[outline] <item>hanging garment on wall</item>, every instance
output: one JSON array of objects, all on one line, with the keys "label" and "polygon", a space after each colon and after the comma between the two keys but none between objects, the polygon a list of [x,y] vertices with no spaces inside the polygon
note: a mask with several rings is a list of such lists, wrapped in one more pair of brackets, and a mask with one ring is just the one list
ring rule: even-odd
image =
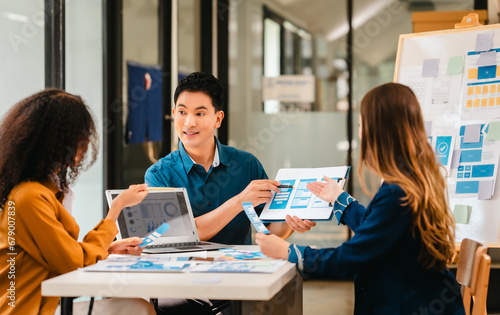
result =
[{"label": "hanging garment on wall", "polygon": [[162,141],[163,118],[162,101],[162,75],[160,66],[146,66],[138,63],[127,61],[128,79],[127,97],[128,105],[128,109],[125,140],[127,144],[142,143],[148,141]]}]

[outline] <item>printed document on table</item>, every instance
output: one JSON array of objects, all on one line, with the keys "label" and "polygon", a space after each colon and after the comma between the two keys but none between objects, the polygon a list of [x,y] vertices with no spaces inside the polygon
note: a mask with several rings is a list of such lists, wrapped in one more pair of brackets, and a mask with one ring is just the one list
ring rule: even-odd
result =
[{"label": "printed document on table", "polygon": [[287,263],[287,261],[281,260],[266,260],[264,261],[226,261],[216,262],[209,264],[197,265],[189,270],[189,272],[210,272],[233,273],[274,273]]},{"label": "printed document on table", "polygon": [[316,221],[321,220],[331,220],[333,211],[333,207],[328,203],[313,194],[306,186],[309,183],[319,181],[325,182],[322,176],[326,176],[338,181],[342,189],[350,172],[350,166],[343,166],[339,167],[311,168],[298,168],[280,169],[277,174],[275,180],[280,181],[282,185],[286,185],[293,186],[293,188],[281,188],[279,193],[272,192],[272,198],[266,204],[259,218],[265,222],[284,221],[287,215],[296,216],[303,220],[307,219]]},{"label": "printed document on table", "polygon": [[194,257],[170,255],[143,255],[139,256],[125,255],[111,255],[106,259],[97,262],[96,264],[85,267],[81,270],[96,272],[110,272],[114,271],[123,272],[184,272],[192,265],[197,263]]}]

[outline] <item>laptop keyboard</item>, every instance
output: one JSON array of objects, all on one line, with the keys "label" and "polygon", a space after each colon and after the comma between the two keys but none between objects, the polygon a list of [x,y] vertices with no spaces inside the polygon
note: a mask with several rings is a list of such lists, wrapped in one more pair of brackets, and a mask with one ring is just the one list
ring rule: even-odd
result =
[{"label": "laptop keyboard", "polygon": [[145,248],[149,249],[154,248],[164,248],[177,247],[196,246],[208,245],[212,245],[214,243],[199,241],[196,241],[192,242],[182,242],[176,243],[158,244],[148,245],[143,248]]}]

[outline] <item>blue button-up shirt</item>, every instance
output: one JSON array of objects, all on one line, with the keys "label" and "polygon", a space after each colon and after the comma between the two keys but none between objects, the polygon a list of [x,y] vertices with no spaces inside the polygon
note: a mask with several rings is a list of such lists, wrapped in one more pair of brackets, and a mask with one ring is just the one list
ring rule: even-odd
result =
[{"label": "blue button-up shirt", "polygon": [[[151,187],[183,187],[187,189],[194,217],[203,215],[217,208],[231,198],[243,191],[252,180],[268,178],[261,164],[256,157],[247,152],[223,145],[215,138],[219,156],[219,165],[214,168],[214,163],[207,172],[203,166],[194,162],[184,148],[182,143],[179,144],[179,150],[172,152],[154,164],[146,171],[145,182]],[[243,210],[209,241],[221,243],[239,245],[251,245],[251,232],[250,223]],[[262,208],[258,207],[256,211],[260,214]]]}]

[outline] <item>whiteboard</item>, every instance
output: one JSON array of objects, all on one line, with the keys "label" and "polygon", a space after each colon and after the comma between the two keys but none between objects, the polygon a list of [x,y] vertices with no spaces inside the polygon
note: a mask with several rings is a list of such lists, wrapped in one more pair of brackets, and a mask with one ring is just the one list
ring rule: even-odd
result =
[{"label": "whiteboard", "polygon": [[[461,189],[463,181],[476,182],[475,178],[458,178],[469,172],[458,172],[460,166],[467,166],[467,159],[461,155],[471,145],[465,144],[464,130],[472,130],[474,126],[480,125],[481,147],[474,151],[481,151],[479,159],[484,159],[487,150],[500,151],[500,141],[487,141],[486,132],[490,123],[500,120],[500,24],[449,30],[400,35],[395,70],[394,81],[410,86],[417,96],[423,112],[431,145],[437,151],[445,136],[453,135],[447,159],[447,181],[450,207],[453,212],[456,205],[472,206],[468,223],[456,223],[456,241],[460,242],[464,238],[470,238],[494,247],[500,247],[500,184],[498,184],[498,157],[492,156],[488,165],[497,164],[494,173],[487,173],[491,177],[476,179],[483,188],[481,181],[494,181],[493,196],[486,200],[479,200],[477,194],[467,194]],[[478,169],[483,168],[482,162],[471,158],[472,168]],[[491,47],[485,50],[476,50],[477,46],[483,48],[489,43]],[[453,157],[454,153],[459,154],[453,166]],[[489,70],[498,68],[498,72],[493,74]],[[462,71],[459,70],[462,59]]]}]

